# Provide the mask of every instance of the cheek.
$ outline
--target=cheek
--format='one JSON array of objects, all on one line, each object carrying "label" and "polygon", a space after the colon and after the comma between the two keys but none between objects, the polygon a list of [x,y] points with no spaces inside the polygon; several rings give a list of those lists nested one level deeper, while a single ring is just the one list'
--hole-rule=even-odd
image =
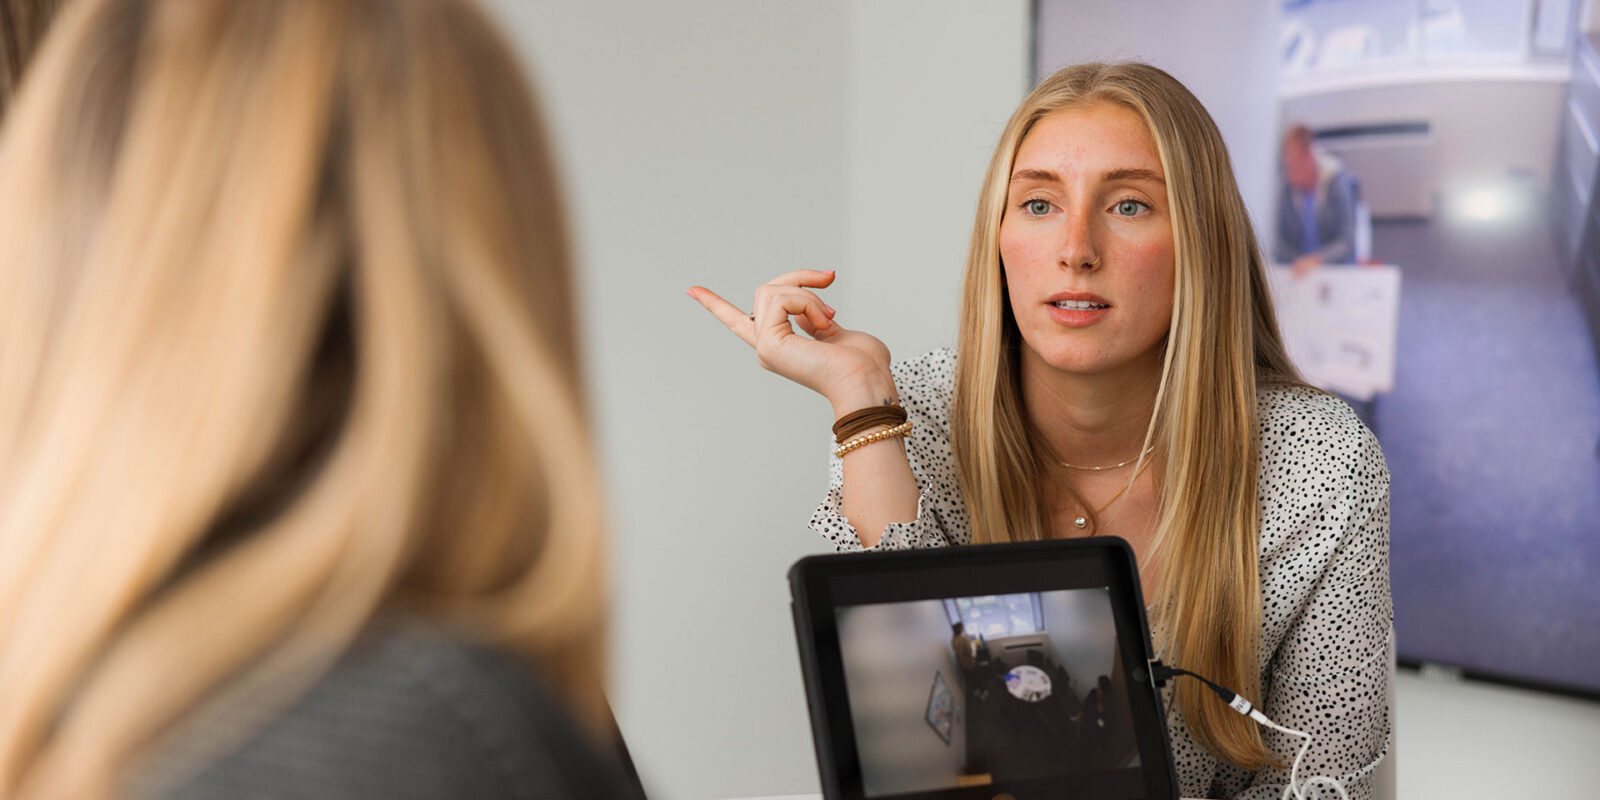
[{"label": "cheek", "polygon": [[1175,249],[1170,237],[1161,237],[1138,243],[1130,243],[1128,263],[1136,266],[1134,280],[1140,289],[1151,301],[1148,306],[1151,326],[1158,324],[1164,330],[1170,320],[1175,276]]},{"label": "cheek", "polygon": [[1014,232],[1014,227],[1001,223],[998,240],[999,254],[1003,272],[1010,278],[1011,265],[1021,262],[1017,237]]},{"label": "cheek", "polygon": [[1027,260],[1022,254],[1012,228],[1002,222],[998,239],[1001,273],[1005,286],[1005,292],[1008,302],[1014,301],[1014,294],[1017,290],[1020,268]]},{"label": "cheek", "polygon": [[1049,254],[1045,245],[1038,236],[1030,236],[1024,227],[1002,224],[999,235],[999,251],[1003,270],[1009,284],[1014,285],[1020,280],[1026,280],[1027,275],[1035,271],[1041,263],[1048,263]]},{"label": "cheek", "polygon": [[1139,275],[1141,282],[1157,282],[1170,284],[1175,266],[1175,245],[1169,232],[1140,238],[1131,238],[1125,242],[1124,254],[1128,263],[1134,266]]}]

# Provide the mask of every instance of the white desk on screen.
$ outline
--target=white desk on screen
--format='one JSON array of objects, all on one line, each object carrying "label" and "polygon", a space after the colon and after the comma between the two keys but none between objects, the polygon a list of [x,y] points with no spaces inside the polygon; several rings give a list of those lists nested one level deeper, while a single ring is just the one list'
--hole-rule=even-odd
[{"label": "white desk on screen", "polygon": [[1397,266],[1329,266],[1323,266],[1302,278],[1295,278],[1287,267],[1267,268],[1275,309],[1286,350],[1305,380],[1319,387],[1362,401],[1393,389],[1401,273]]}]

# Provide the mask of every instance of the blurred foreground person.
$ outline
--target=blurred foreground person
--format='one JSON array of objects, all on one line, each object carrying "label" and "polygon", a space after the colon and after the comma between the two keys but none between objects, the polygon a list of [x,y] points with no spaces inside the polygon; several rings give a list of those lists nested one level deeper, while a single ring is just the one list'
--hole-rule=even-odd
[{"label": "blurred foreground person", "polygon": [[635,797],[601,686],[606,669],[601,505],[576,364],[569,267],[554,176],[534,105],[508,44],[468,0],[76,0],[64,7],[0,138],[0,645],[0,798],[196,797]]},{"label": "blurred foreground person", "polygon": [[61,0],[0,0],[0,119],[2,121],[10,98],[16,91],[31,59],[41,41]]}]

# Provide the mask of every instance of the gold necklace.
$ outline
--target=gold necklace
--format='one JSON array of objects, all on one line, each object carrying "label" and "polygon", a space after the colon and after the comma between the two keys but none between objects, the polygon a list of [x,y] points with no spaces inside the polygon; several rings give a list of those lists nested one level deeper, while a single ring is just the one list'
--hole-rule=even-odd
[{"label": "gold necklace", "polygon": [[[1096,517],[1101,514],[1122,496],[1139,478],[1152,462],[1146,461],[1139,469],[1133,478],[1097,509],[1093,510]],[[1087,525],[1087,516],[1081,515],[1074,519],[1074,525],[1079,529],[1085,529]]]},{"label": "gold necklace", "polygon": [[1057,462],[1063,467],[1076,470],[1085,471],[1103,471],[1117,469],[1130,465],[1139,459],[1152,453],[1154,449],[1153,444],[1138,455],[1127,460],[1112,465],[1102,466],[1084,466],[1076,465],[1064,462]]}]

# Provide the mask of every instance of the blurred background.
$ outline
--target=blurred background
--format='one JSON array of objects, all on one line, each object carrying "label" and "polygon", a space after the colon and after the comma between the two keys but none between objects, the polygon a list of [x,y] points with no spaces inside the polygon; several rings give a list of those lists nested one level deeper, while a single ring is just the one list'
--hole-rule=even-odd
[{"label": "blurred background", "polygon": [[616,593],[615,706],[647,785],[660,798],[724,798],[816,792],[817,782],[783,574],[796,557],[828,549],[805,525],[825,489],[830,413],[823,400],[758,369],[752,353],[682,294],[701,283],[747,305],[754,286],[792,268],[837,268],[840,278],[824,295],[845,325],[877,333],[900,359],[954,343],[959,278],[982,170],[1007,116],[1038,76],[1077,60],[1143,59],[1183,79],[1218,119],[1264,246],[1274,233],[1282,133],[1299,122],[1359,180],[1369,222],[1369,259],[1400,274],[1391,386],[1363,401],[1393,470],[1393,570],[1398,648],[1405,664],[1396,695],[1400,797],[1593,797],[1600,733],[1600,587],[1600,384],[1595,364],[1600,298],[1600,209],[1594,194],[1600,139],[1600,11],[1595,0],[1127,0],[1121,3],[924,0],[685,0],[673,3],[491,1],[533,66],[562,160],[579,258],[590,380],[612,496]]}]

